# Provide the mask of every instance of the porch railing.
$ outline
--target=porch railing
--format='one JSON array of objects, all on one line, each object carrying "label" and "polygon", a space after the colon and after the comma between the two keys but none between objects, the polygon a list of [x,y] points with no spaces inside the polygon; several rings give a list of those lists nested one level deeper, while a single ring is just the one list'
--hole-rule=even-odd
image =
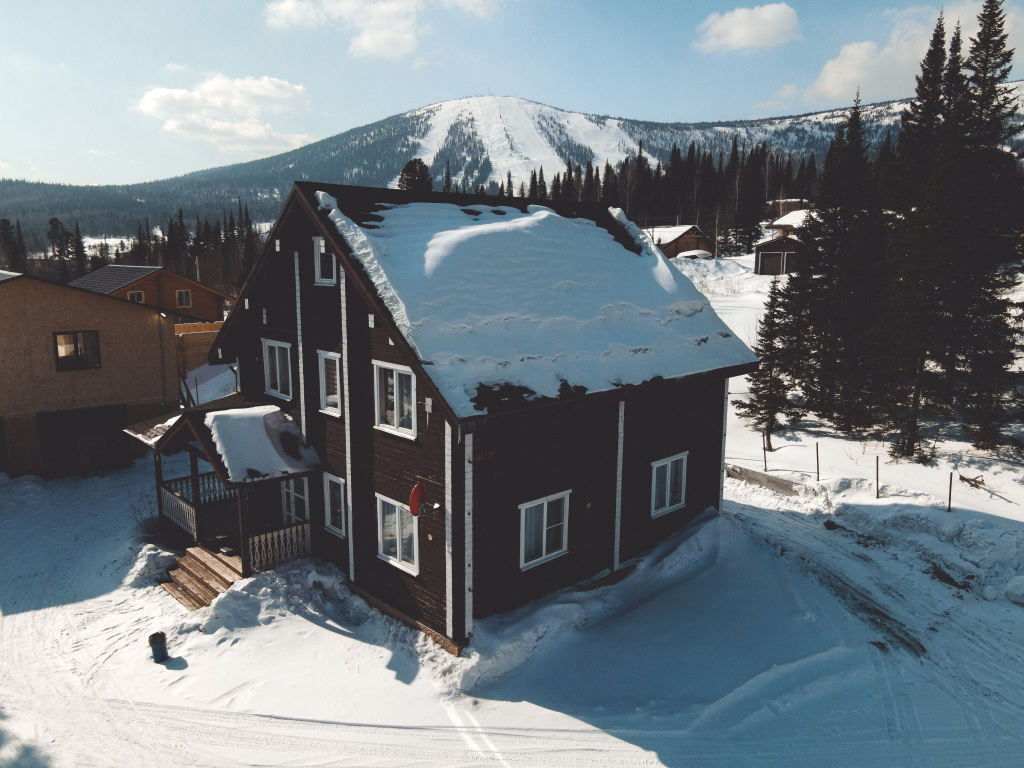
[{"label": "porch railing", "polygon": [[160,490],[163,516],[195,539],[197,532],[195,507],[179,493],[172,490],[165,485]]},{"label": "porch railing", "polygon": [[249,537],[249,553],[252,571],[271,570],[281,563],[309,555],[311,551],[310,536],[310,527],[307,522],[298,525]]},{"label": "porch railing", "polygon": [[213,471],[197,475],[199,503],[195,503],[191,476],[166,479],[161,483],[160,492],[164,516],[185,532],[195,538],[197,534],[197,509],[224,502],[234,500],[236,493],[224,487]]}]

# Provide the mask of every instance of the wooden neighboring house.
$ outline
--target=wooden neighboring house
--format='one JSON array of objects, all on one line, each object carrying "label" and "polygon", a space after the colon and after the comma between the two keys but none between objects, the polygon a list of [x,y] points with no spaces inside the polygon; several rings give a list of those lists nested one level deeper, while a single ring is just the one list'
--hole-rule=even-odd
[{"label": "wooden neighboring house", "polygon": [[71,286],[159,308],[171,315],[176,323],[219,322],[224,319],[226,302],[233,302],[233,297],[162,267],[123,265],[108,265],[85,275],[71,282]]},{"label": "wooden neighboring house", "polygon": [[178,398],[173,323],[156,309],[13,273],[0,273],[0,328],[8,329],[0,335],[0,471],[14,476],[29,473],[52,476],[126,465],[137,447],[122,434],[124,426],[178,407]]},{"label": "wooden neighboring house", "polygon": [[704,252],[709,258],[714,250],[713,241],[696,225],[682,225],[678,226],[654,227],[645,229],[667,258],[672,258],[681,254],[696,258],[702,256],[697,252]]},{"label": "wooden neighboring house", "polygon": [[[185,412],[172,422],[152,420],[129,430],[156,450],[164,520],[211,548],[227,540],[239,549],[244,574],[309,551],[338,565],[357,591],[383,610],[423,630],[454,652],[470,642],[474,621],[606,573],[621,575],[629,563],[721,501],[728,377],[753,371],[757,359],[714,313],[708,302],[621,211],[505,198],[407,192],[298,181],[294,186],[212,351],[209,362],[238,361],[241,393]],[[284,442],[247,456],[253,431],[218,429],[217,419],[295,424],[290,450],[295,466],[280,468]],[[181,447],[195,456],[189,478],[162,478],[159,456]]]},{"label": "wooden neighboring house", "polygon": [[754,273],[761,275],[778,275],[791,273],[798,263],[802,244],[799,234],[810,214],[810,210],[800,209],[788,213],[772,222],[765,237],[755,245],[755,256]]}]

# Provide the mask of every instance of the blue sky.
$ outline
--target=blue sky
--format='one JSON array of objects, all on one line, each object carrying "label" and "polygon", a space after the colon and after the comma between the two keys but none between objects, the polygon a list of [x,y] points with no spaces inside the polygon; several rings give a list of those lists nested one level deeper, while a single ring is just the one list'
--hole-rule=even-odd
[{"label": "blue sky", "polygon": [[[78,3],[38,0],[5,6],[0,62],[0,177],[80,184],[125,183],[163,178],[270,155],[437,101],[485,94],[518,96],[568,110],[658,121],[716,121],[789,114],[850,105],[859,86],[865,103],[908,96],[940,7],[898,0],[845,3],[793,0],[775,3],[647,1],[575,0],[178,0],[171,4],[106,0]],[[1010,45],[1024,50],[1024,0],[1006,0]],[[970,35],[981,1],[958,0],[944,5],[949,28],[958,17]]]}]

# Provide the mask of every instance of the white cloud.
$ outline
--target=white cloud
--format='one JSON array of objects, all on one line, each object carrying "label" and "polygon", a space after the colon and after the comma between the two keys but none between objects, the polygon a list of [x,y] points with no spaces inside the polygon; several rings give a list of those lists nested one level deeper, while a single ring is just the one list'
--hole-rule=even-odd
[{"label": "white cloud", "polygon": [[755,108],[765,115],[776,113],[790,104],[800,95],[800,88],[795,84],[791,83],[782,86],[768,99],[755,105]]},{"label": "white cloud", "polygon": [[794,40],[801,39],[799,19],[796,10],[784,2],[749,8],[737,8],[724,14],[712,13],[697,27],[702,36],[693,46],[706,53],[726,52],[772,48]]},{"label": "white cloud", "polygon": [[[866,102],[909,97],[915,93],[915,77],[920,71],[920,63],[927,49],[939,12],[937,7],[920,6],[902,10],[887,10],[880,18],[888,22],[879,26],[890,29],[884,46],[872,41],[855,42],[843,45],[837,56],[825,63],[816,79],[803,93],[803,100],[809,104],[827,106],[851,103],[858,90]],[[965,57],[970,47],[969,37],[977,32],[977,16],[982,4],[979,0],[969,0],[946,5],[942,8],[948,38],[959,19],[962,29]],[[1016,7],[1007,4],[1006,28],[1012,42],[1016,35],[1024,34],[1024,17]]]},{"label": "white cloud", "polygon": [[[325,27],[339,25],[354,33],[349,42],[348,54],[360,57],[375,57],[397,60],[414,54],[418,47],[420,37],[430,31],[430,26],[419,20],[426,7],[426,0],[273,0],[264,6],[264,18],[269,27],[279,29]],[[433,0],[445,7],[454,8],[468,14],[483,18],[497,10],[499,0]]]},{"label": "white cloud", "polygon": [[309,136],[302,134],[285,134],[278,131],[262,118],[264,113],[279,113],[310,110],[305,87],[272,77],[232,79],[217,73],[190,89],[152,88],[144,94],[138,105],[139,111],[163,120],[163,130],[189,139],[210,142],[222,151],[252,155],[284,151],[309,142]]}]

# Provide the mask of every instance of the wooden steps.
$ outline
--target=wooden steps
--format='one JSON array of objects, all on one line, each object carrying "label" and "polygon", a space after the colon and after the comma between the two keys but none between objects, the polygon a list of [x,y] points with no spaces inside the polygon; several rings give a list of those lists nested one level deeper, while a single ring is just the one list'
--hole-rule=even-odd
[{"label": "wooden steps", "polygon": [[171,581],[163,584],[165,590],[189,610],[194,610],[209,605],[220,594],[226,591],[234,581],[242,578],[240,557],[234,556],[227,556],[211,552],[201,547],[193,547],[186,550],[186,556],[177,558],[177,566],[168,572]]}]

